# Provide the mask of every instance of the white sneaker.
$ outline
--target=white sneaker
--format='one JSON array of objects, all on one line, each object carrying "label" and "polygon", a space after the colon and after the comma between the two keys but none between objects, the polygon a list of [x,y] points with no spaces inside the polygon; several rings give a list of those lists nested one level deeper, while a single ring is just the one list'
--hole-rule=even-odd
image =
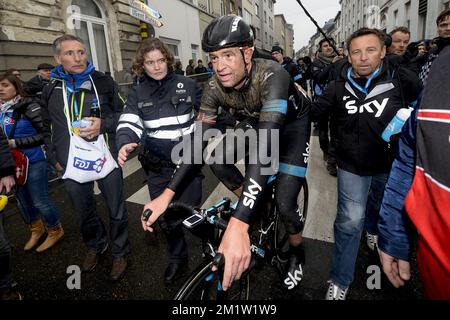
[{"label": "white sneaker", "polygon": [[348,291],[348,288],[344,289],[342,289],[336,285],[330,280],[329,283],[329,285],[325,299],[326,300],[346,300],[346,296]]},{"label": "white sneaker", "polygon": [[367,246],[368,246],[370,250],[375,251],[377,247],[378,237],[378,235],[371,234],[367,232],[366,231]]}]

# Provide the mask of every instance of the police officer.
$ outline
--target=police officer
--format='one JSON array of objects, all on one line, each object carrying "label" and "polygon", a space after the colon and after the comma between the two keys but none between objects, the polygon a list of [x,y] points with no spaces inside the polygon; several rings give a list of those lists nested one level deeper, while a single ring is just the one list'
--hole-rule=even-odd
[{"label": "police officer", "polygon": [[[142,42],[138,50],[134,61],[133,70],[143,79],[130,90],[123,113],[120,117],[117,129],[117,145],[119,149],[119,164],[123,166],[129,155],[140,143],[141,147],[139,158],[148,176],[148,188],[152,199],[158,197],[166,187],[170,180],[176,166],[171,156],[172,150],[178,143],[178,139],[193,132],[194,128],[194,112],[199,106],[201,91],[193,80],[173,72],[174,57],[164,44],[158,38],[151,38]],[[160,225],[164,232],[168,241],[169,263],[164,275],[166,283],[173,282],[187,262],[187,247],[179,220],[174,212],[168,212],[160,221]],[[186,184],[177,199],[194,206],[200,204],[202,192],[201,185],[201,175],[195,174]]]}]

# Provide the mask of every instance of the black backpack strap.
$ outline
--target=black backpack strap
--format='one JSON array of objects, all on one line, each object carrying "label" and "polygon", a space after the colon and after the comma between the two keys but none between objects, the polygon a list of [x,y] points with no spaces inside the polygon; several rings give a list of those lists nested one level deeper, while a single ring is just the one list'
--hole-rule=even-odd
[{"label": "black backpack strap", "polygon": [[21,116],[23,113],[22,107],[14,109],[13,114],[13,118],[14,122],[10,131],[8,135],[8,139],[14,139],[15,132],[16,130],[17,122],[20,120]]},{"label": "black backpack strap", "polygon": [[57,85],[57,80],[53,79],[52,79],[48,85],[47,84],[48,89],[46,93],[45,101],[47,105],[50,97],[53,91]]}]

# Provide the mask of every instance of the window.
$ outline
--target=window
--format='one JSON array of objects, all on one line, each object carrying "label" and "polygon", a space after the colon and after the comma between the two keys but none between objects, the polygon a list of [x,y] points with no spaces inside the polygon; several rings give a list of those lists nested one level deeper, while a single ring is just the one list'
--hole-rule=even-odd
[{"label": "window", "polygon": [[211,0],[205,0],[207,1],[197,2],[199,8],[209,13],[212,13],[213,8],[212,5]]},{"label": "window", "polygon": [[245,9],[244,8],[243,17],[244,21],[248,24],[251,24],[252,22],[252,20],[251,13]]},{"label": "window", "polygon": [[419,12],[419,22],[418,20],[419,28],[419,33],[418,31],[419,38],[425,38],[426,27],[427,21],[427,0],[420,0],[419,3],[418,14]]},{"label": "window", "polygon": [[259,5],[255,3],[255,15],[258,16],[260,15],[258,14],[259,12]]},{"label": "window", "polygon": [[230,3],[230,13],[233,13],[235,10],[235,5],[233,1],[230,1],[229,5]]},{"label": "window", "polygon": [[256,27],[255,29],[256,31],[256,35],[254,36],[258,39],[260,39],[260,29]]},{"label": "window", "polygon": [[174,59],[176,60],[180,60],[179,46],[180,42],[179,40],[172,39],[168,38],[160,37],[161,41],[165,44],[172,53],[174,55]]},{"label": "window", "polygon": [[268,12],[264,11],[264,21],[267,25],[267,13]]},{"label": "window", "polygon": [[166,44],[168,48],[172,53],[174,56],[174,58],[179,60],[178,45],[166,43]]},{"label": "window", "polygon": [[405,25],[409,30],[410,26],[410,16],[411,2],[409,2],[405,4],[405,16],[406,22],[405,20]]},{"label": "window", "polygon": [[207,12],[211,13],[213,9],[211,1],[213,0],[207,0],[207,5],[208,7]]},{"label": "window", "polygon": [[194,44],[191,44],[192,59],[194,59],[194,61],[197,61],[199,57],[199,46]]},{"label": "window", "polygon": [[78,6],[80,10],[79,13],[74,15],[75,19],[80,21],[80,28],[75,29],[75,35],[81,38],[85,42],[87,49],[89,58],[93,63],[96,69],[102,72],[111,72],[112,68],[110,51],[110,47],[107,35],[107,25],[102,11],[95,1],[89,0],[73,0],[71,4],[74,6]]},{"label": "window", "polygon": [[220,3],[220,15],[225,15],[225,11],[224,0],[221,0]]},{"label": "window", "polygon": [[393,18],[394,24],[394,26],[398,26],[398,10],[395,10],[393,14],[394,14],[394,20]]}]

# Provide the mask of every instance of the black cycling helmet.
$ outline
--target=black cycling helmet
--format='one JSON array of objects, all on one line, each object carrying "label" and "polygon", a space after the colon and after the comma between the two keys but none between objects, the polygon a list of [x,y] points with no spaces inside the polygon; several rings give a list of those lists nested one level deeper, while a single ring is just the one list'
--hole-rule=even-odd
[{"label": "black cycling helmet", "polygon": [[254,42],[254,37],[252,29],[250,27],[241,17],[233,15],[216,17],[206,28],[203,34],[202,43],[202,47],[205,52],[210,52],[231,47],[241,47],[248,46],[252,47]]}]

